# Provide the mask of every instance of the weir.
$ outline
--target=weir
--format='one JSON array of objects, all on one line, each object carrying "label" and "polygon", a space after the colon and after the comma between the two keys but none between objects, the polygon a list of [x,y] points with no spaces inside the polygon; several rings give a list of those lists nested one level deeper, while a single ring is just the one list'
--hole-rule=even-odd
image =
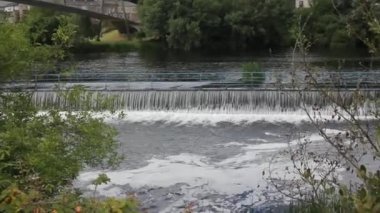
[{"label": "weir", "polygon": [[[258,111],[297,111],[305,107],[321,108],[322,109],[330,104],[331,100],[324,95],[319,91],[225,91],[113,91],[105,92],[107,91],[86,92],[83,97],[89,97],[92,105],[96,108],[100,103],[100,99],[106,97],[113,97],[111,105],[113,109],[138,111],[151,110],[162,110],[166,111],[187,110],[196,110],[233,112],[236,111],[253,112]],[[57,104],[64,106],[68,104],[55,92],[49,91],[38,91],[33,94],[33,101],[40,107],[45,107],[51,104]],[[353,101],[353,97],[358,95],[355,91],[331,91],[327,96],[337,101],[344,102],[347,106]],[[370,100],[377,100],[380,96],[380,91],[375,90],[373,91],[362,91],[360,95],[364,96]],[[363,108],[366,111],[376,109],[375,102],[368,101]]]},{"label": "weir", "polygon": [[[211,110],[232,112],[237,111],[253,112],[258,111],[297,111],[306,107],[322,109],[337,101],[347,107],[354,101],[363,96],[368,100],[363,109],[366,111],[376,108],[375,104],[380,96],[380,72],[319,72],[317,76],[317,82],[311,85],[306,80],[307,76],[301,73],[293,76],[284,72],[256,72],[252,73],[238,72],[194,73],[177,73],[77,73],[70,75],[53,74],[36,76],[31,80],[15,82],[7,82],[0,87],[4,90],[16,90],[29,91],[33,93],[33,99],[37,106],[46,107],[52,104],[58,104],[65,107],[69,105],[57,93],[56,88],[65,91],[78,86],[83,87],[86,91],[83,95],[92,106],[96,107],[102,104],[100,100],[104,97],[111,98],[111,109],[140,111],[147,110],[165,110],[169,111],[182,110]],[[295,78],[297,83],[292,83]]]}]

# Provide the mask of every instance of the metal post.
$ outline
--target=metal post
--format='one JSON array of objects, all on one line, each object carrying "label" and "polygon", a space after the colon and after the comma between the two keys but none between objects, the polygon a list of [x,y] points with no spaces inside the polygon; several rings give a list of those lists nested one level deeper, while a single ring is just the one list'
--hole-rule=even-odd
[{"label": "metal post", "polygon": [[108,90],[108,86],[107,81],[108,83],[108,76],[106,72],[104,75],[105,89],[106,90]]},{"label": "metal post", "polygon": [[153,76],[152,78],[153,74],[148,75],[150,76],[150,83],[151,83],[150,88],[152,91],[153,87]]},{"label": "metal post", "polygon": [[35,78],[34,82],[35,80],[35,92],[37,89],[37,75],[34,76]]},{"label": "metal post", "polygon": [[254,87],[254,76],[252,72],[251,75],[251,87]]}]

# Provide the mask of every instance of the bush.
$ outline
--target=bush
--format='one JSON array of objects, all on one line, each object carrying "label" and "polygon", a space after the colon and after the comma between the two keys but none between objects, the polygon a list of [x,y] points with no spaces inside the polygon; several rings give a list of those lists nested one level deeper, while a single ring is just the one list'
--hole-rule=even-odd
[{"label": "bush", "polygon": [[343,30],[338,30],[333,33],[330,43],[330,48],[333,49],[338,48],[336,49],[348,47],[354,43],[350,37],[348,35],[346,31],[342,29]]},{"label": "bush", "polygon": [[67,191],[61,192],[58,196],[42,200],[39,199],[40,194],[33,192],[26,193],[14,186],[4,189],[0,195],[0,212],[24,212],[45,213],[49,212],[53,213],[62,212],[71,212],[80,213],[84,212],[99,213],[112,213],[116,212],[131,213],[135,213],[139,212],[139,201],[133,196],[129,196],[125,198],[118,198],[120,199],[110,198],[101,200],[94,198],[85,198],[80,196],[80,194],[74,191]]},{"label": "bush", "polygon": [[251,63],[244,64],[242,68],[242,80],[244,84],[249,84],[249,86],[255,86],[253,87],[260,86],[265,80],[265,75],[261,70],[261,68],[259,64],[255,62],[251,62]]},{"label": "bush", "polygon": [[[39,113],[37,109],[32,102],[32,95],[23,93],[0,94],[0,174],[0,190],[4,190],[13,185],[26,193],[37,192],[44,198],[56,195],[62,190],[69,186],[85,166],[93,166],[112,167],[117,165],[121,157],[117,152],[118,144],[115,139],[116,130],[103,122],[102,118],[93,118],[89,111],[73,111],[77,108],[64,110],[58,107],[52,107],[43,113]],[[66,103],[77,99],[72,97],[79,93],[75,91],[60,98]]]}]

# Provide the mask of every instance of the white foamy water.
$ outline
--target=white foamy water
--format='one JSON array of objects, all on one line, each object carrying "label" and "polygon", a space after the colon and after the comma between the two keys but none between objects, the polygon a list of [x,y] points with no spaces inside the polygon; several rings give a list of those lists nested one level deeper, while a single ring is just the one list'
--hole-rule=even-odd
[{"label": "white foamy water", "polygon": [[222,146],[227,147],[241,146],[245,146],[246,144],[238,142],[228,142],[230,143],[222,144],[221,143]]},{"label": "white foamy water", "polygon": [[[132,169],[124,168],[114,171],[90,171],[81,173],[78,179],[78,185],[88,190],[95,189],[89,183],[96,178],[99,173],[105,172],[112,180],[109,184],[98,187],[98,194],[105,196],[123,196],[128,192],[136,192],[147,191],[150,197],[145,199],[158,199],[152,197],[157,196],[163,197],[155,211],[166,212],[173,212],[182,211],[184,206],[194,202],[199,207],[210,206],[221,209],[217,211],[231,212],[238,211],[243,205],[252,206],[263,204],[262,193],[268,193],[267,183],[261,174],[270,167],[280,175],[286,172],[285,167],[293,167],[290,159],[282,156],[283,160],[272,161],[274,157],[278,155],[279,151],[286,149],[290,146],[294,146],[306,139],[313,141],[323,141],[323,137],[314,132],[306,132],[299,140],[287,141],[285,128],[309,121],[308,117],[301,112],[254,112],[250,113],[244,112],[234,112],[194,110],[180,110],[176,111],[124,111],[125,117],[120,118],[108,113],[101,113],[96,115],[104,118],[109,122],[124,121],[119,125],[133,126],[140,132],[139,128],[159,130],[171,134],[171,127],[181,129],[172,137],[164,137],[165,140],[173,140],[179,143],[187,137],[194,137],[194,140],[199,140],[196,135],[192,135],[188,131],[198,125],[202,128],[211,128],[210,132],[221,133],[225,125],[218,126],[217,124],[227,123],[226,128],[237,126],[247,128],[252,128],[253,132],[243,139],[209,145],[206,152],[188,152],[184,142],[176,152],[169,155],[160,152],[154,156],[143,160],[146,164]],[[328,135],[336,134],[341,131],[334,129],[325,129]],[[215,152],[224,156],[223,159],[216,160],[211,157]],[[148,135],[141,140],[155,141],[155,135]],[[234,149],[239,151],[232,154],[224,153],[222,149]],[[255,126],[262,128],[255,132]],[[156,146],[152,141],[148,146]],[[174,195],[170,191],[175,186]],[[160,195],[152,193],[158,190]],[[174,145],[164,146],[169,149]],[[158,148],[165,153],[165,148]],[[126,132],[126,140],[130,133]],[[132,132],[133,128],[127,130]],[[212,128],[219,130],[215,132]],[[235,131],[235,128],[228,131]],[[228,137],[230,132],[226,132]]]},{"label": "white foamy water", "polygon": [[[122,120],[131,123],[138,123],[153,124],[159,122],[167,124],[188,125],[193,125],[214,126],[220,123],[228,123],[242,126],[260,122],[273,123],[289,123],[298,125],[305,122],[309,123],[310,119],[303,110],[290,112],[264,111],[255,111],[251,112],[239,111],[231,111],[233,112],[225,111],[187,110],[177,110],[175,111],[118,111],[115,113],[104,112],[100,113],[94,113],[95,116],[104,118],[108,122],[114,122]],[[332,111],[327,111],[320,115],[319,119],[323,120],[327,120],[331,119]],[[357,119],[364,120],[370,120],[374,118],[373,116],[358,116]],[[268,132],[264,133],[268,136],[280,137],[282,136]],[[120,114],[125,115],[120,119]],[[337,121],[334,122],[344,122],[343,120]]]},{"label": "white foamy water", "polygon": [[[307,122],[309,118],[301,112],[286,112],[288,113],[264,112],[227,112],[219,111],[221,112],[198,111],[125,111],[125,120],[130,123],[142,123],[151,124],[161,122],[169,124],[188,125],[196,125],[215,126],[216,124],[225,122],[240,125],[248,125],[257,122],[280,123],[291,123],[298,124],[303,122]],[[105,114],[100,115],[106,118],[107,121],[112,121],[116,119],[115,115]]]},{"label": "white foamy water", "polygon": [[268,136],[271,136],[280,138],[281,136],[281,135],[269,132],[265,132],[264,134]]},{"label": "white foamy water", "polygon": [[[108,196],[123,196],[123,192],[120,187],[124,185],[128,185],[136,189],[144,187],[152,188],[163,187],[169,187],[178,184],[182,184],[181,193],[184,193],[184,197],[160,212],[172,212],[176,205],[182,204],[197,200],[200,194],[206,194],[210,193],[229,196],[243,193],[250,189],[253,192],[250,198],[251,204],[259,202],[260,198],[261,190],[258,186],[264,186],[266,183],[262,176],[262,172],[269,167],[270,158],[274,153],[273,151],[286,147],[288,145],[276,143],[276,144],[245,145],[242,149],[242,153],[219,162],[212,162],[208,157],[187,153],[171,156],[164,158],[153,158],[148,161],[148,165],[141,168],[130,170],[106,171],[106,173],[111,179],[111,184],[101,186],[97,189],[101,195]],[[84,172],[79,177],[79,182],[88,182],[96,178],[98,174],[105,171],[97,171],[93,172]],[[235,142],[229,143],[235,145],[241,145]],[[87,186],[87,188],[93,190],[93,186]],[[286,164],[277,165],[282,167]],[[237,207],[242,204],[236,204]]]}]

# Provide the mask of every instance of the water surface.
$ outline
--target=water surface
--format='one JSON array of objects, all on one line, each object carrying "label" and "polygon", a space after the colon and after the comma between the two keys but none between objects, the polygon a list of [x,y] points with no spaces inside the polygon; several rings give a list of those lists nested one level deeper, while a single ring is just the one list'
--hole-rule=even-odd
[{"label": "water surface", "polygon": [[[191,94],[184,92],[167,92],[162,94],[143,91],[121,95],[126,106],[118,105],[120,109],[124,109],[126,114],[125,120],[106,116],[106,121],[115,126],[119,132],[120,151],[126,158],[118,169],[113,171],[103,171],[95,169],[89,169],[81,173],[76,185],[90,193],[93,188],[90,183],[100,172],[106,172],[112,183],[99,187],[98,196],[115,196],[122,197],[133,192],[141,201],[144,209],[148,212],[180,212],[189,205],[195,212],[245,212],[252,208],[260,209],[269,204],[274,204],[278,194],[273,188],[269,187],[262,173],[270,167],[280,176],[285,173],[285,168],[292,166],[289,156],[279,155],[280,151],[288,149],[307,139],[315,142],[315,150],[328,148],[312,125],[303,111],[297,94],[286,99],[282,96],[263,91],[261,96],[256,94],[235,92],[225,93],[219,95],[210,95],[202,99],[203,92]],[[130,72],[240,72],[242,64],[252,61],[258,61],[265,71],[290,72],[295,62],[303,61],[302,57],[293,55],[289,51],[274,53],[260,53],[205,55],[200,53],[192,55],[177,55],[172,53],[152,54],[145,53],[107,54],[87,56],[78,59],[76,71],[81,73]],[[370,64],[370,57],[346,56],[333,56],[326,54],[310,54],[308,59],[316,69],[329,72],[341,69],[345,71],[367,71],[366,65]],[[327,127],[329,133],[337,133],[344,127],[344,123],[330,123]],[[311,93],[308,98],[310,107],[323,102]],[[373,70],[378,71],[380,64],[378,60],[373,63]],[[326,116],[330,116],[331,109],[325,109]]]}]

